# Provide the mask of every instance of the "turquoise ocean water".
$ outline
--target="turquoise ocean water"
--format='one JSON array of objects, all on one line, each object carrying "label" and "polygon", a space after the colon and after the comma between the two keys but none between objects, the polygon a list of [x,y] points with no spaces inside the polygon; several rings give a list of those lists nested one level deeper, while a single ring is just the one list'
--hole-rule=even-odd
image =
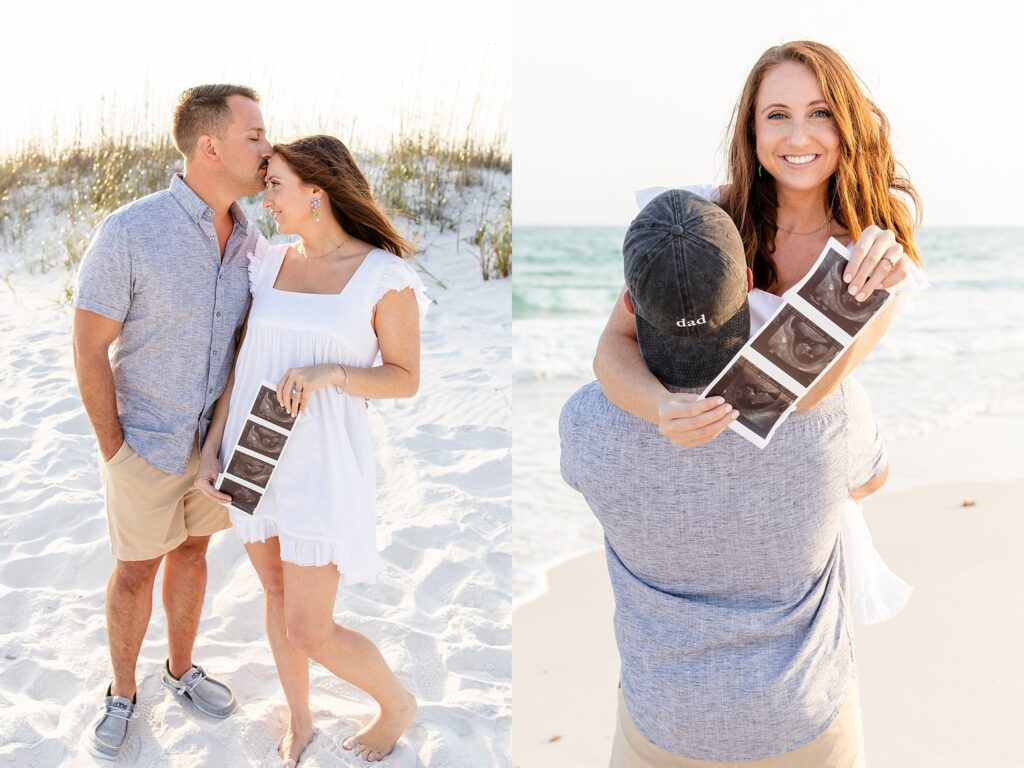
[{"label": "turquoise ocean water", "polygon": [[[887,335],[855,374],[869,391],[879,424],[889,445],[924,440],[947,429],[968,428],[977,420],[995,416],[1018,417],[1024,413],[1024,229],[924,228],[917,234],[929,286],[896,318]],[[621,250],[624,228],[515,227],[514,234],[516,261],[513,296],[515,378],[513,405],[515,414],[514,451],[515,542],[519,599],[537,593],[545,569],[555,562],[600,544],[600,532],[579,496],[565,486],[558,475],[557,417],[562,402],[581,384],[592,379],[591,365],[598,336],[622,285]]]}]

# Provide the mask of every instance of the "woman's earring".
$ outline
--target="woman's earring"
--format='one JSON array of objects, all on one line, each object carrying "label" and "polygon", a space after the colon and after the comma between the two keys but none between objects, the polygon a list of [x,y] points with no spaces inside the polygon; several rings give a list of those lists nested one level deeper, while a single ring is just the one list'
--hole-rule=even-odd
[{"label": "woman's earring", "polygon": [[319,209],[320,205],[320,201],[318,197],[312,197],[311,200],[311,208],[312,214],[316,222],[318,223],[320,219]]},{"label": "woman's earring", "polygon": [[761,178],[763,177],[763,172],[762,174],[763,169],[761,164],[759,161],[758,166],[758,177]]}]

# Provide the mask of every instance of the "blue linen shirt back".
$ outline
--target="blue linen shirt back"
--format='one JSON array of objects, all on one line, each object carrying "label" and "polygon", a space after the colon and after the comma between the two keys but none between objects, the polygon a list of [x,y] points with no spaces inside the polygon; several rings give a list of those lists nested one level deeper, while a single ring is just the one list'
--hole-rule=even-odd
[{"label": "blue linen shirt back", "polygon": [[764,758],[804,746],[823,732],[841,709],[855,673],[840,522],[848,493],[877,474],[885,464],[885,450],[865,392],[853,378],[811,411],[793,413],[765,449],[758,449],[730,430],[698,448],[684,449],[670,443],[654,426],[613,406],[594,382],[577,391],[563,407],[560,422],[562,477],[582,493],[604,529],[607,562],[615,601],[614,625],[621,662],[621,687],[628,710],[641,733],[660,749],[693,759],[734,762]]}]

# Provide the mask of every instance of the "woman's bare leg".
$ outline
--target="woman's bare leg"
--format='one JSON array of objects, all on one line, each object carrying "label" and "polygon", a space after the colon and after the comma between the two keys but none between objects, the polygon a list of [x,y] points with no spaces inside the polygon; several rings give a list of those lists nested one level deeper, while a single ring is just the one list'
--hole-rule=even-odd
[{"label": "woman's bare leg", "polygon": [[284,694],[290,710],[290,723],[281,745],[281,754],[286,766],[296,765],[301,754],[312,738],[313,732],[312,716],[309,707],[309,675],[307,655],[289,641],[286,628],[283,572],[278,538],[274,537],[264,542],[249,543],[245,545],[251,561],[263,585],[265,594],[265,627]]},{"label": "woman's bare leg", "polygon": [[336,566],[308,567],[284,563],[285,616],[289,641],[336,675],[368,693],[378,702],[380,710],[374,719],[354,737],[363,748],[357,748],[357,753],[368,759],[378,759],[392,750],[399,737],[411,723],[416,711],[416,698],[401,685],[376,646],[364,635],[336,624],[332,618],[339,577]]}]

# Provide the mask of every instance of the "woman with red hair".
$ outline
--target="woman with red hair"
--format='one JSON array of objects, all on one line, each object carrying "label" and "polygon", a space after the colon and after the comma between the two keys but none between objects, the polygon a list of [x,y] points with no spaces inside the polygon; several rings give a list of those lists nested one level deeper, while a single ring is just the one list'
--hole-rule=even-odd
[{"label": "woman with red hair", "polygon": [[[851,295],[861,301],[875,290],[923,282],[913,228],[920,218],[921,202],[911,182],[899,173],[889,140],[889,120],[862,91],[852,70],[837,52],[819,43],[798,40],[768,49],[755,64],[745,83],[732,124],[727,183],[721,187],[689,188],[717,202],[732,217],[743,239],[754,288],[778,296],[802,279],[830,238],[854,243],[846,279]],[[691,448],[715,438],[735,418],[729,403],[669,392],[645,367],[636,340],[635,320],[619,300],[599,341],[593,368],[604,392],[619,407],[657,425],[676,444]],[[808,410],[832,392],[880,340],[891,320],[897,302],[892,302],[801,401],[797,410]],[[654,195],[641,193],[641,204]]]}]

